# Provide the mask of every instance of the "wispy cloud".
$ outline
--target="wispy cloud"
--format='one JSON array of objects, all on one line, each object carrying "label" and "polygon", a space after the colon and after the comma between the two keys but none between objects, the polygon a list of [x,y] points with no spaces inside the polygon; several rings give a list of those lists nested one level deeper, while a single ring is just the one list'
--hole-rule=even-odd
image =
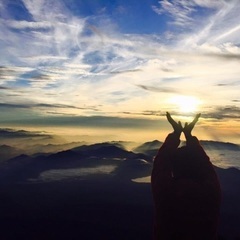
[{"label": "wispy cloud", "polygon": [[239,81],[235,81],[231,82],[231,81],[224,83],[219,83],[216,85],[220,87],[231,86],[236,86],[240,85],[240,79]]},{"label": "wispy cloud", "polygon": [[10,81],[16,81],[16,79],[24,73],[28,72],[28,71],[32,70],[32,68],[26,67],[10,66],[0,66],[0,73],[1,83],[9,82]]},{"label": "wispy cloud", "polygon": [[[124,128],[129,129],[140,129],[148,126],[150,129],[159,127],[159,120],[144,119],[140,117],[129,118],[115,117],[93,116],[89,117],[85,116],[70,116],[72,117],[61,115],[63,116],[55,116],[50,116],[43,118],[28,119],[20,122],[22,126],[28,126],[29,124],[33,124],[36,126],[53,126],[60,127],[58,126],[67,127],[73,127],[77,128],[84,127],[89,128],[89,127],[97,129],[100,128],[111,128],[120,129]],[[16,120],[13,119],[8,122],[10,124],[15,124]]]},{"label": "wispy cloud", "polygon": [[8,108],[12,109],[17,108],[22,109],[20,108],[27,109],[31,109],[35,110],[40,109],[69,109],[86,110],[99,111],[99,106],[84,106],[80,107],[68,105],[58,104],[53,104],[39,103],[33,104],[35,103],[16,104],[6,103],[0,103],[0,108]]},{"label": "wispy cloud", "polygon": [[32,131],[18,130],[7,128],[0,128],[0,138],[5,138],[3,139],[10,138],[37,138],[42,137],[47,138],[45,137],[51,138],[51,136],[43,132]]},{"label": "wispy cloud", "polygon": [[170,88],[166,88],[162,87],[164,88],[152,86],[140,85],[136,85],[139,87],[145,90],[155,92],[160,92],[171,93],[175,93],[178,92],[174,89]]},{"label": "wispy cloud", "polygon": [[193,18],[191,18],[191,14],[195,11],[194,8],[194,2],[190,1],[176,1],[162,0],[164,1],[159,1],[160,7],[156,6],[152,6],[153,10],[158,14],[168,13],[169,14],[174,18],[173,23],[180,26],[184,26],[186,27],[192,24],[193,20]]},{"label": "wispy cloud", "polygon": [[[209,106],[226,105],[239,97],[239,90],[235,85],[239,80],[240,41],[239,36],[240,6],[239,1],[233,0],[228,1],[206,0],[179,0],[173,1],[167,0],[159,1],[158,5],[153,6],[153,14],[159,14],[160,19],[165,14],[171,17],[167,25],[167,30],[161,34],[142,34],[126,33],[118,28],[114,19],[103,11],[98,15],[84,17],[71,12],[62,1],[32,0],[25,0],[21,2],[27,11],[19,22],[7,8],[6,2],[1,2],[0,9],[4,16],[0,22],[0,91],[0,107],[10,111],[23,109],[26,115],[53,115],[76,116],[101,114],[105,116],[118,116],[136,113],[144,115],[162,115],[158,111],[165,112],[170,106],[165,103],[170,94],[193,95],[203,100],[202,111],[207,110]],[[230,116],[222,109],[226,116]]]},{"label": "wispy cloud", "polygon": [[229,105],[231,106],[217,107],[208,113],[204,114],[203,113],[203,117],[207,118],[224,119],[239,119],[240,117],[240,107],[236,106],[233,106]]},{"label": "wispy cloud", "polygon": [[5,25],[6,23],[10,28],[22,30],[27,29],[36,30],[40,29],[41,30],[48,30],[52,28],[52,24],[51,23],[46,21],[38,22],[34,22],[24,21],[26,20],[21,21],[9,20],[10,21],[5,21]]},{"label": "wispy cloud", "polygon": [[227,2],[223,1],[213,0],[206,0],[202,1],[198,0],[162,0],[160,1],[159,2],[159,6],[155,5],[152,6],[153,11],[160,15],[163,14],[169,14],[172,18],[172,24],[186,28],[196,23],[196,21],[193,16],[197,11],[197,8],[202,8],[216,10],[226,7],[227,3]]}]

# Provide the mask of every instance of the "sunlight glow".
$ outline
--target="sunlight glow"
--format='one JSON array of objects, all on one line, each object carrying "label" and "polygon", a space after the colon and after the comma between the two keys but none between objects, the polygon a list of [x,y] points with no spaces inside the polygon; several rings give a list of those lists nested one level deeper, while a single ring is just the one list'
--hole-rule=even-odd
[{"label": "sunlight glow", "polygon": [[187,113],[196,112],[198,109],[199,103],[200,105],[200,100],[195,97],[191,96],[174,96],[168,101],[172,104],[176,106],[179,111],[183,113]]}]

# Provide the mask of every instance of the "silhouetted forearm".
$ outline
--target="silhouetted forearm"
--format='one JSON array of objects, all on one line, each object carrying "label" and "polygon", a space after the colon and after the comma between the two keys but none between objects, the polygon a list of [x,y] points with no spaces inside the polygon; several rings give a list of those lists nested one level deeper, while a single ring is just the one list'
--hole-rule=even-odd
[{"label": "silhouetted forearm", "polygon": [[196,165],[199,171],[202,175],[203,183],[205,182],[205,183],[213,185],[213,188],[219,192],[220,192],[220,186],[219,181],[213,166],[208,156],[200,144],[199,140],[194,136],[189,136],[187,139],[187,143],[186,143],[192,153],[193,158],[195,158]]},{"label": "silhouetted forearm", "polygon": [[166,138],[164,143],[163,144],[160,148],[154,160],[152,173],[151,178],[152,189],[154,197],[154,198],[158,198],[160,193],[161,196],[161,191],[166,188],[172,179],[172,166],[171,159],[170,157],[174,150],[179,146],[180,142],[179,136],[174,133],[170,133]]},{"label": "silhouetted forearm", "polygon": [[172,168],[171,167],[170,156],[175,149],[179,146],[180,142],[179,136],[174,133],[170,133],[166,138],[164,142],[160,148],[154,160],[153,167],[153,172],[163,173],[165,174],[170,172]]}]

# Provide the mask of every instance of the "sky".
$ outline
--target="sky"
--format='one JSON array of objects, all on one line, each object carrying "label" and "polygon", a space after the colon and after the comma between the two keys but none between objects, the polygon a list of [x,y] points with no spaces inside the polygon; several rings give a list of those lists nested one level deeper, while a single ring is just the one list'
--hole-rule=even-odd
[{"label": "sky", "polygon": [[0,128],[5,128],[42,132],[49,134],[59,134],[67,139],[94,140],[135,140],[142,141],[154,139],[164,140],[167,133],[171,131],[171,126],[166,122],[165,114],[168,110],[177,121],[191,121],[195,114],[201,112],[201,118],[194,132],[199,138],[219,141],[240,143],[240,0],[234,0],[122,0],[0,0],[0,116]]}]

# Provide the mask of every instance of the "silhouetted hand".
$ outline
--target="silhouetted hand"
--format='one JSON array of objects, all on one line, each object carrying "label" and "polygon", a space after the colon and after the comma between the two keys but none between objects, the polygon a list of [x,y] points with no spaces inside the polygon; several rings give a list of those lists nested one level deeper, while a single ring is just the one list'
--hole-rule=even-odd
[{"label": "silhouetted hand", "polygon": [[201,113],[197,114],[192,122],[188,124],[187,121],[185,124],[182,130],[184,134],[186,139],[192,136],[191,133],[200,116],[201,116]]},{"label": "silhouetted hand", "polygon": [[171,116],[169,112],[167,112],[166,115],[168,121],[172,126],[175,134],[180,138],[181,133],[183,130],[183,129],[182,125],[180,121],[177,123]]}]

